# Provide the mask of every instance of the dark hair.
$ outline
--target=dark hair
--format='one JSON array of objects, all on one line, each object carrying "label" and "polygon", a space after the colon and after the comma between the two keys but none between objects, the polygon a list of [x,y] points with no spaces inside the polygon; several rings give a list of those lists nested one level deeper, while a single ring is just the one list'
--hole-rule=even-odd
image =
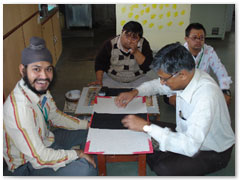
[{"label": "dark hair", "polygon": [[192,23],[190,24],[189,24],[187,28],[185,30],[185,36],[188,37],[189,37],[190,31],[193,29],[201,30],[201,28],[204,32],[204,35],[206,35],[206,31],[203,25],[199,23]]},{"label": "dark hair", "polygon": [[139,34],[138,35],[141,39],[143,35],[143,29],[141,24],[135,21],[130,21],[124,25],[122,30],[123,31],[121,32],[126,31],[126,33],[131,32],[135,34]]},{"label": "dark hair", "polygon": [[178,42],[176,43],[168,44],[158,51],[154,58],[152,65],[151,63],[151,68],[156,71],[159,71],[160,69],[164,72],[168,74],[174,74],[184,69],[190,71],[195,68],[195,62],[190,52],[183,46]]}]

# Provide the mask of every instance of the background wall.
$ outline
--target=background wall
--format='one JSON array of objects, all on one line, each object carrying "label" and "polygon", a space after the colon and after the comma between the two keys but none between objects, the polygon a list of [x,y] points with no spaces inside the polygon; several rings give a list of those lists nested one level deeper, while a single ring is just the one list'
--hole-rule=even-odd
[{"label": "background wall", "polygon": [[186,5],[182,4],[116,4],[116,26],[117,34],[120,34],[122,29],[123,25],[130,20],[137,21],[142,24],[144,32],[143,36],[150,42],[152,50],[156,52],[162,47],[167,44],[172,43],[178,41],[182,43],[184,42],[185,33],[185,29],[190,21],[190,14],[191,6],[190,4]]}]

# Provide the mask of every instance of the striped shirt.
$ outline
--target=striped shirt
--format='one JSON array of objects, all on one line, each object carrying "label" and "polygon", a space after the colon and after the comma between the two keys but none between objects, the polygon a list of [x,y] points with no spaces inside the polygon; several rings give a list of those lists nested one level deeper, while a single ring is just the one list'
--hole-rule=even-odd
[{"label": "striped shirt", "polygon": [[[71,130],[82,129],[86,129],[88,121],[78,119],[65,114],[57,109],[56,105],[49,91],[44,95],[38,96],[25,85],[23,79],[21,79],[6,100],[3,107],[3,155],[10,171],[13,171],[20,166],[28,162],[30,162],[35,169],[46,168],[52,168],[55,170],[66,165],[67,164],[78,158],[77,153],[73,150],[55,150],[51,148],[47,148],[54,142],[54,134],[47,127],[48,122],[50,126],[63,128]],[[45,103],[43,104],[43,99],[45,99]]]}]

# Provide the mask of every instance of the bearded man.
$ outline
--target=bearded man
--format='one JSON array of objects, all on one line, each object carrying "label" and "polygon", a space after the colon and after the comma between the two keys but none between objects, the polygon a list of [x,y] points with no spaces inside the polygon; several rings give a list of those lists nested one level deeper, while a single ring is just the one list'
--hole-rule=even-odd
[{"label": "bearded man", "polygon": [[88,126],[88,122],[68,115],[58,110],[49,90],[54,78],[54,68],[52,64],[52,55],[45,46],[45,41],[41,38],[33,36],[30,40],[30,46],[26,48],[22,51],[22,58],[19,68],[22,78],[17,84],[4,103],[3,114],[3,156],[8,166],[9,171],[18,176],[61,176],[78,176],[97,175],[96,164],[93,157],[83,153],[83,150],[71,148],[80,145],[80,148],[84,148],[86,140]]}]

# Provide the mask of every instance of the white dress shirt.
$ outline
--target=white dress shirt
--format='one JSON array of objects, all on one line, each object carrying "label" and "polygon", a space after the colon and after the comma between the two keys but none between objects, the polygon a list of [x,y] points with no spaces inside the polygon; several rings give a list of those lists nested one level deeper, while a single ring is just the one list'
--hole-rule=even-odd
[{"label": "white dress shirt", "polygon": [[[43,168],[47,167],[52,168],[55,170],[66,165],[67,164],[78,158],[77,154],[75,150],[55,150],[51,148],[47,148],[54,142],[54,134],[47,128],[47,124],[45,121],[45,117],[52,126],[75,130],[78,129],[86,129],[88,122],[67,115],[59,111],[49,91],[46,94],[39,97],[25,85],[23,79],[21,79],[6,100],[3,109],[3,154],[10,171],[14,171],[18,167],[28,162],[30,162],[35,169]],[[45,96],[46,102],[44,106],[40,109],[42,100]]]},{"label": "white dress shirt", "polygon": [[[229,114],[227,105],[222,92],[216,82],[206,73],[195,68],[195,73],[192,79],[185,89],[181,91],[173,91],[177,94],[176,101],[176,132],[172,132],[169,128],[162,128],[156,125],[152,124],[152,131],[147,134],[151,135],[157,142],[158,140],[160,147],[158,148],[162,151],[169,151],[188,156],[194,156],[199,150],[204,151],[210,151],[223,152],[235,143],[235,137],[231,125],[230,115]],[[167,94],[172,91],[169,87],[160,83],[160,79],[156,79],[142,84],[142,85],[137,88],[140,96],[147,96],[155,94],[161,94],[159,95]]]},{"label": "white dress shirt", "polygon": [[[221,62],[214,49],[210,46],[206,44],[205,43],[203,47],[196,57],[193,56],[193,57],[195,61],[196,65],[195,67],[200,69],[208,73],[210,73],[210,69],[212,69],[218,80],[220,88],[223,89],[230,89],[230,85],[232,82],[231,78],[228,74],[225,67]],[[184,46],[189,50],[187,42],[185,42]]]}]

